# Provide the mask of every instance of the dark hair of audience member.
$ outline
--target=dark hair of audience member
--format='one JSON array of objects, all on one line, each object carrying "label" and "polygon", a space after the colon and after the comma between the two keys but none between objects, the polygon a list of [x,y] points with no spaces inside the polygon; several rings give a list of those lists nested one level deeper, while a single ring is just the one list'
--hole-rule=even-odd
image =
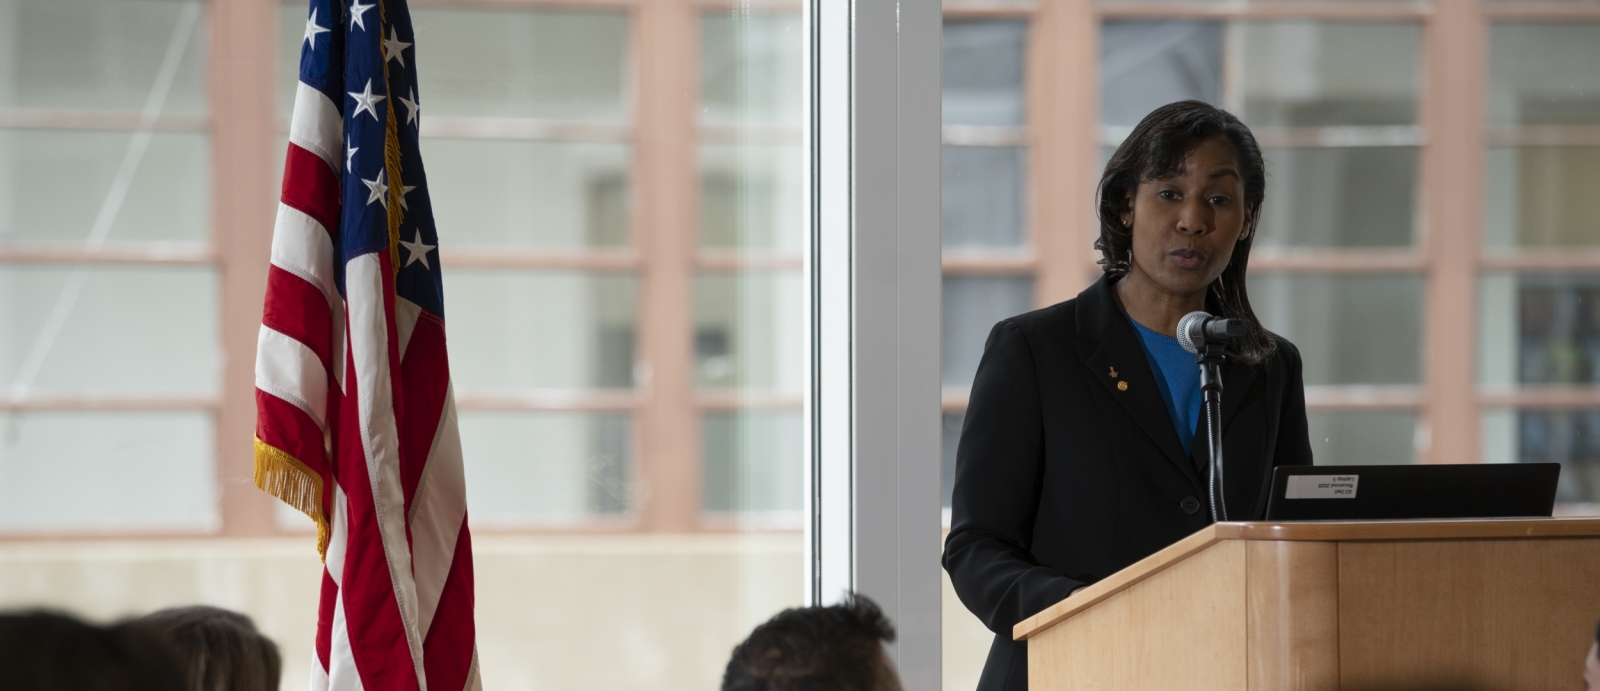
[{"label": "dark hair of audience member", "polygon": [[831,606],[787,609],[757,627],[746,640],[735,648],[723,679],[721,691],[899,691],[899,680],[881,644],[895,640],[894,628],[875,603],[863,596],[851,594],[843,603]]},{"label": "dark hair of audience member", "polygon": [[24,691],[186,691],[184,674],[160,634],[136,622],[125,622],[109,626],[96,626],[59,612],[35,610],[0,614],[0,689]]},{"label": "dark hair of audience member", "polygon": [[161,610],[142,618],[139,622],[164,635],[187,673],[192,691],[210,691],[220,689],[232,691],[273,691],[279,687],[281,660],[276,644],[258,631],[250,618],[242,614],[210,606],[190,606]]}]

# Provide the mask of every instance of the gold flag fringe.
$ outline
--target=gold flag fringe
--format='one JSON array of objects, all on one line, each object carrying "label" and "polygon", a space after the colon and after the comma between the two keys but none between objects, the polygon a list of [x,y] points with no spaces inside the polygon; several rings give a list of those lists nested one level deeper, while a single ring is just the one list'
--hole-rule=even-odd
[{"label": "gold flag fringe", "polygon": [[[404,207],[404,184],[402,176],[401,155],[398,139],[398,127],[394,105],[395,95],[391,86],[388,65],[390,58],[386,53],[387,45],[380,42],[380,53],[386,98],[385,138],[384,159],[389,185],[387,191],[386,215],[392,271],[397,275],[401,267],[399,255],[400,229]],[[380,35],[387,24],[385,2],[379,0]]]},{"label": "gold flag fringe", "polygon": [[317,525],[317,551],[324,560],[330,537],[330,531],[328,521],[322,510],[323,480],[320,475],[291,455],[256,438],[254,443],[255,455],[254,481],[256,486],[309,516]]}]

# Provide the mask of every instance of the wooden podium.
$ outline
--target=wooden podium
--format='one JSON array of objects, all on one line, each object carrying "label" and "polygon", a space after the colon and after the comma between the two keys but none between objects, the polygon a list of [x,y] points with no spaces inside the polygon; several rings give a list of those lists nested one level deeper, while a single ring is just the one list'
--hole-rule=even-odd
[{"label": "wooden podium", "polygon": [[1013,637],[1028,641],[1030,690],[1336,691],[1581,691],[1584,660],[1600,616],[1600,519],[1533,519],[1452,521],[1266,523],[1221,523],[1207,528],[1087,588],[1016,625]]}]

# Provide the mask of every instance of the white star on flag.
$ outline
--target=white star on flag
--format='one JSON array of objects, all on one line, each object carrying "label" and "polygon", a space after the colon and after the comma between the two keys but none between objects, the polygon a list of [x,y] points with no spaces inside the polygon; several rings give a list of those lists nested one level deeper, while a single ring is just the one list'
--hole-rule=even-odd
[{"label": "white star on flag", "polygon": [[310,16],[306,23],[304,38],[304,42],[310,44],[314,52],[315,48],[315,38],[318,33],[328,33],[330,29],[322,27],[316,23],[317,13],[317,9],[312,7]]},{"label": "white star on flag", "polygon": [[391,33],[390,38],[383,40],[385,58],[398,61],[401,67],[405,67],[403,56],[403,52],[405,48],[409,47],[414,44],[399,41],[397,34],[397,30],[391,26]]},{"label": "white star on flag", "polygon": [[409,210],[406,200],[405,195],[414,190],[417,186],[403,186],[402,195],[400,199],[400,203],[402,210],[407,211]]},{"label": "white star on flag", "polygon": [[427,254],[436,248],[436,246],[424,244],[420,235],[420,229],[415,232],[415,239],[412,243],[402,240],[398,243],[408,250],[409,254],[408,258],[404,266],[408,267],[412,264],[419,261],[423,264],[425,268],[431,269],[427,259]]},{"label": "white star on flag", "polygon": [[386,199],[388,188],[385,182],[385,171],[381,168],[375,180],[367,180],[363,179],[362,182],[370,189],[370,194],[366,204],[370,204],[377,200],[386,210]]},{"label": "white star on flag", "polygon": [[365,111],[371,113],[375,121],[379,120],[374,107],[379,102],[387,97],[380,95],[374,95],[371,88],[372,82],[370,78],[367,82],[363,92],[348,92],[348,95],[356,100],[357,106],[352,118],[359,117],[360,112]]},{"label": "white star on flag", "polygon": [[376,6],[375,4],[362,5],[358,0],[352,0],[352,4],[350,7],[351,23],[355,26],[360,28],[364,31],[365,29],[363,20],[365,12]]},{"label": "white star on flag", "polygon": [[406,120],[407,124],[413,124],[416,120],[417,115],[420,111],[420,105],[415,99],[414,87],[411,91],[411,100],[404,97],[399,98],[400,102],[406,106],[408,110],[407,118]]},{"label": "white star on flag", "polygon": [[351,163],[355,154],[359,149],[359,147],[353,147],[351,142],[347,138],[346,165],[347,173],[351,172]]}]

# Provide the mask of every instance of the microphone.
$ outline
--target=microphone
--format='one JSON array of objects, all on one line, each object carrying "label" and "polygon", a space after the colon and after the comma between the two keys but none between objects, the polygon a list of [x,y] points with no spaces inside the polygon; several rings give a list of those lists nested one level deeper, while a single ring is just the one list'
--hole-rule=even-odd
[{"label": "microphone", "polygon": [[1221,399],[1223,388],[1220,366],[1225,359],[1224,349],[1229,342],[1244,335],[1247,326],[1240,320],[1215,317],[1203,311],[1194,311],[1183,316],[1177,327],[1177,339],[1185,350],[1196,355],[1200,371],[1200,379],[1208,452],[1210,461],[1207,481],[1212,519],[1217,522],[1228,520],[1226,512],[1223,453],[1219,424],[1221,415]]},{"label": "microphone", "polygon": [[1180,344],[1186,351],[1198,355],[1206,344],[1225,345],[1235,339],[1243,336],[1245,332],[1245,324],[1240,320],[1215,317],[1203,311],[1194,311],[1183,316],[1177,327],[1177,338]]}]

